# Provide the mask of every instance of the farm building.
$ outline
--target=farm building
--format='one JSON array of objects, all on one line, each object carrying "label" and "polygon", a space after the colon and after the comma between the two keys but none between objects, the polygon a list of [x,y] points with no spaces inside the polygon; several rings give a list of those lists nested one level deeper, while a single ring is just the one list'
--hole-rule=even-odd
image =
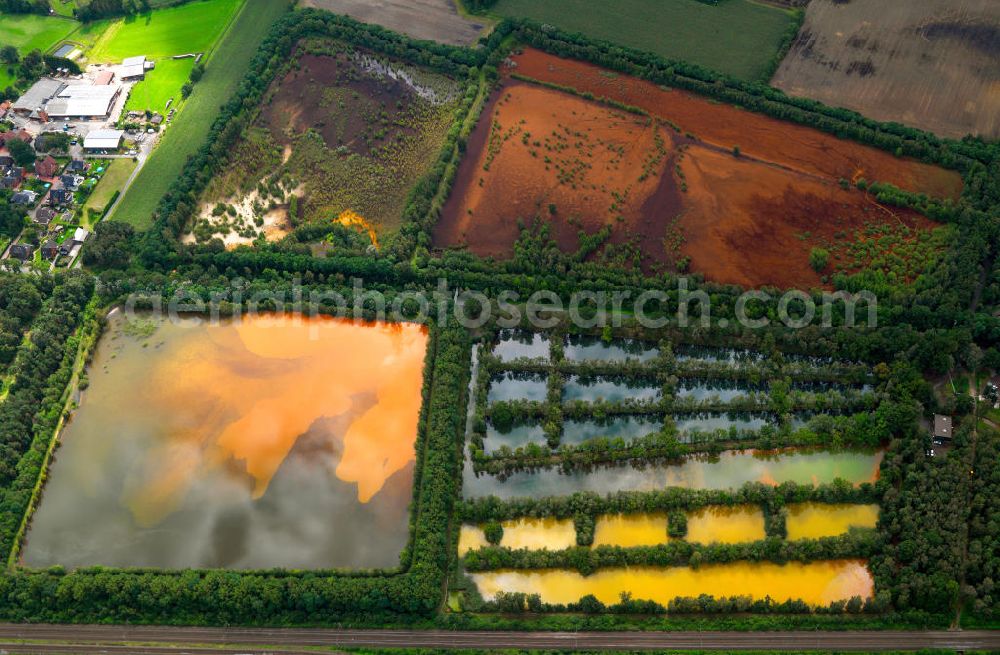
[{"label": "farm building", "polygon": [[153,66],[152,62],[147,62],[145,56],[137,56],[124,59],[121,66],[120,77],[123,80],[130,80],[143,79],[146,71]]},{"label": "farm building", "polygon": [[85,138],[83,146],[85,150],[117,150],[121,145],[124,135],[124,130],[111,130],[103,129],[91,131]]},{"label": "farm building", "polygon": [[66,84],[58,80],[47,78],[42,78],[34,84],[10,106],[12,111],[23,116],[38,118],[39,112],[43,111],[48,102],[55,98],[57,94],[65,88]]},{"label": "farm building", "polygon": [[96,86],[103,86],[111,84],[114,80],[114,72],[110,70],[104,70],[97,74],[94,79],[93,84]]},{"label": "farm building", "polygon": [[103,119],[109,115],[121,89],[117,86],[74,85],[66,87],[57,93],[56,97],[49,101],[44,110],[50,118],[59,119]]}]

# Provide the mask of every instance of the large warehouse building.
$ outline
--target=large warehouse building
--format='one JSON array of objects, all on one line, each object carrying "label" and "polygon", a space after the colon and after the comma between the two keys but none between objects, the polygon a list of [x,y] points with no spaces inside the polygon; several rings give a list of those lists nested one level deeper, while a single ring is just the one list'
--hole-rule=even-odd
[{"label": "large warehouse building", "polygon": [[110,84],[93,85],[83,84],[68,85],[58,80],[43,78],[37,82],[11,106],[12,111],[41,121],[54,120],[102,120],[108,117],[121,91],[121,86]]},{"label": "large warehouse building", "polygon": [[121,89],[118,85],[75,85],[66,87],[55,96],[45,107],[45,111],[51,119],[65,119],[98,120],[106,118],[110,113]]}]

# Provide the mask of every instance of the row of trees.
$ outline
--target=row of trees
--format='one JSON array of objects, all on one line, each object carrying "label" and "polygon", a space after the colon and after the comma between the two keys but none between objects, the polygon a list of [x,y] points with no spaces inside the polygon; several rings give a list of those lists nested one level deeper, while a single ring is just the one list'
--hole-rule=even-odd
[{"label": "row of trees", "polygon": [[463,567],[470,572],[501,570],[536,570],[551,569],[574,570],[586,576],[603,569],[636,566],[670,567],[681,566],[697,568],[703,565],[742,562],[771,562],[780,564],[851,558],[868,558],[878,551],[880,546],[876,531],[871,529],[856,529],[839,536],[789,541],[779,538],[769,538],[755,542],[699,544],[681,540],[674,540],[653,546],[623,547],[602,545],[597,547],[576,547],[560,550],[545,550],[513,549],[495,546],[489,546],[468,552],[463,558]]},{"label": "row of trees", "polygon": [[709,623],[688,623],[704,630],[719,629],[719,616],[727,616],[752,614],[758,617],[779,617],[774,620],[757,620],[752,624],[757,627],[767,626],[772,629],[800,625],[790,619],[795,615],[823,615],[878,614],[889,608],[885,594],[864,600],[859,596],[832,602],[827,606],[813,607],[802,600],[775,601],[769,597],[755,599],[749,596],[715,597],[705,594],[695,597],[676,597],[665,606],[650,600],[636,599],[629,593],[622,593],[617,603],[605,604],[593,595],[585,596],[575,603],[563,604],[544,603],[539,595],[519,592],[500,592],[493,600],[479,605],[476,609],[512,614],[575,613],[584,615],[560,622],[564,629],[569,625],[575,628],[592,625],[585,615],[612,615],[611,619],[599,623],[605,627],[616,624],[615,615],[707,615]]},{"label": "row of trees", "polygon": [[9,553],[27,505],[25,493],[29,496],[38,478],[41,455],[29,450],[36,437],[43,437],[47,447],[62,411],[68,374],[75,357],[78,341],[73,336],[84,317],[84,309],[93,295],[94,279],[88,274],[75,271],[57,276],[52,293],[45,301],[31,325],[30,338],[24,342],[9,372],[13,379],[7,397],[0,405],[0,553]]},{"label": "row of trees", "polygon": [[865,483],[855,486],[844,480],[838,480],[828,484],[808,485],[787,482],[774,486],[751,482],[734,489],[693,489],[674,487],[645,492],[631,491],[612,492],[602,496],[593,492],[579,492],[566,496],[534,497],[520,497],[504,500],[491,496],[465,500],[458,505],[458,515],[464,522],[484,524],[490,521],[503,521],[529,517],[567,519],[585,515],[593,517],[611,514],[648,514],[681,510],[688,512],[712,505],[729,507],[751,505],[761,506],[771,515],[787,505],[811,502],[858,504],[879,502],[889,486],[881,481],[875,484]]}]

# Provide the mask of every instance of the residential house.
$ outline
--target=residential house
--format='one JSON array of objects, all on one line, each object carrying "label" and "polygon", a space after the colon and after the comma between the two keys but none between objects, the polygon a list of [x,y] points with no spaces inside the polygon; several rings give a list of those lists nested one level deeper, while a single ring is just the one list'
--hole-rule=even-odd
[{"label": "residential house", "polygon": [[19,140],[30,144],[33,138],[31,134],[21,128],[20,130],[13,130],[1,133],[0,134],[0,146],[4,145],[14,140]]},{"label": "residential house", "polygon": [[18,167],[13,167],[6,169],[6,172],[0,180],[0,189],[13,189],[19,186],[23,178],[23,169]]},{"label": "residential house", "polygon": [[71,174],[63,174],[60,178],[62,185],[64,189],[74,190],[83,182],[83,177]]},{"label": "residential house", "polygon": [[35,163],[35,172],[39,177],[48,178],[54,177],[59,172],[59,166],[57,161],[49,155]]},{"label": "residential house", "polygon": [[37,197],[37,193],[29,190],[24,190],[13,194],[11,198],[11,204],[18,204],[29,205],[34,203]]},{"label": "residential house", "polygon": [[31,259],[34,253],[34,246],[26,243],[18,243],[10,246],[10,257],[22,261],[22,262]]},{"label": "residential house", "polygon": [[936,414],[934,417],[934,429],[933,438],[935,443],[942,444],[952,441],[953,435],[953,431],[952,418],[944,415]]},{"label": "residential house", "polygon": [[81,173],[85,171],[89,168],[89,164],[83,160],[73,159],[67,166],[66,171],[73,173]]},{"label": "residential house", "polygon": [[52,189],[49,194],[49,205],[69,205],[73,203],[73,192],[66,189]]},{"label": "residential house", "polygon": [[78,227],[75,231],[72,240],[74,244],[83,244],[90,235],[89,231],[82,227]]},{"label": "residential house", "polygon": [[41,246],[41,253],[43,258],[51,261],[60,253],[59,244],[53,239],[49,239]]},{"label": "residential house", "polygon": [[38,209],[33,219],[34,223],[44,226],[48,226],[58,213],[55,210],[49,207],[43,207]]},{"label": "residential house", "polygon": [[6,155],[0,155],[0,171],[4,171],[14,166],[15,161],[12,156]]}]

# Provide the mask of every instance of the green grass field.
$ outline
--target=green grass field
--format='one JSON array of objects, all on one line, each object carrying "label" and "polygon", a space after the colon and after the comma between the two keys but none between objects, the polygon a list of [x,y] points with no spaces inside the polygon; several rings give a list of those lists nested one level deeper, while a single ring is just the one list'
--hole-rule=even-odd
[{"label": "green grass field", "polygon": [[188,156],[194,153],[204,142],[221,106],[232,96],[248,69],[250,60],[271,26],[285,11],[288,5],[281,0],[247,0],[246,5],[224,36],[209,60],[205,74],[163,138],[112,215],[117,220],[127,221],[140,230],[151,227],[153,213],[162,197],[182,171]]},{"label": "green grass field", "polygon": [[[80,28],[80,23],[68,19],[25,14],[0,14],[0,45],[14,45],[22,56],[35,49],[46,52]],[[6,66],[0,67],[0,90],[14,84],[16,77]]]},{"label": "green grass field", "polygon": [[129,56],[144,55],[151,60],[168,56],[209,50],[230,22],[244,0],[195,0],[186,4],[162,9],[113,22],[88,54],[89,62],[116,63]]},{"label": "green grass field", "polygon": [[[84,226],[88,229],[92,228],[88,219],[89,210],[93,210],[98,213],[102,212],[116,191],[121,189],[137,165],[131,158],[121,158],[112,160],[93,193],[89,197],[85,205],[83,214]],[[96,163],[93,165],[102,165],[107,162]]]},{"label": "green grass field", "polygon": [[147,72],[144,80],[134,86],[124,108],[131,111],[142,111],[149,110],[164,113],[167,101],[173,98],[174,102],[171,106],[176,107],[181,100],[180,90],[189,77],[194,64],[194,58],[176,60],[167,58],[157,61],[155,70]]},{"label": "green grass field", "polygon": [[764,74],[779,47],[784,33],[793,19],[791,12],[745,0],[722,0],[719,5],[710,5],[694,0],[617,0],[613,3],[588,0],[500,0],[491,11],[501,16],[525,17],[641,50],[653,52],[667,58],[683,60],[747,80],[753,80]]},{"label": "green grass field", "polygon": [[78,22],[61,18],[22,14],[15,15],[7,14],[0,14],[0,42],[4,45],[13,45],[23,54],[35,49],[45,52],[57,43],[68,37],[80,26]]}]

